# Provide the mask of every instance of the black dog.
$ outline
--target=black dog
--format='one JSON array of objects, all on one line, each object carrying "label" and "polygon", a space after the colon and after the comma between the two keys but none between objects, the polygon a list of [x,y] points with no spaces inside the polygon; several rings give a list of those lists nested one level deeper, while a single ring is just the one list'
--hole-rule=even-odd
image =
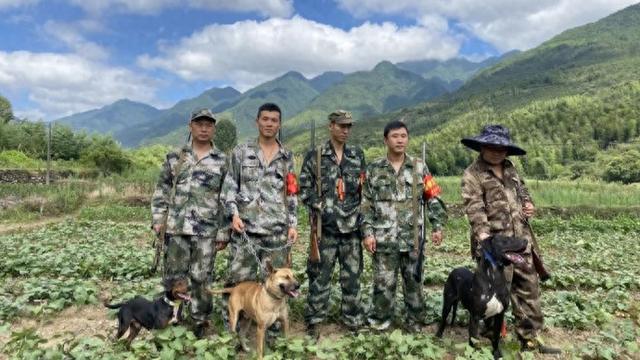
[{"label": "black dog", "polygon": [[484,319],[485,323],[492,331],[491,338],[494,358],[498,359],[502,356],[499,348],[500,332],[506,311],[510,301],[509,295],[510,291],[507,287],[507,283],[503,271],[505,266],[511,264],[518,266],[526,262],[520,254],[525,250],[527,243],[525,239],[496,235],[483,241],[482,246],[483,256],[476,269],[474,274],[468,268],[456,268],[450,273],[444,287],[442,317],[436,336],[442,337],[449,312],[453,309],[451,325],[455,319],[458,301],[462,301],[463,307],[470,311],[469,329],[468,327],[470,345],[476,347],[472,339],[478,339],[478,327],[480,319]]},{"label": "black dog", "polygon": [[116,339],[121,338],[128,329],[127,346],[129,346],[132,341],[138,334],[141,328],[152,329],[162,329],[168,326],[169,324],[178,322],[181,318],[182,306],[182,300],[187,301],[191,301],[188,292],[188,283],[186,279],[171,279],[164,283],[165,290],[164,294],[153,301],[149,301],[143,297],[139,296],[125,302],[111,305],[105,302],[105,306],[112,309],[119,309],[118,314],[118,327]]}]

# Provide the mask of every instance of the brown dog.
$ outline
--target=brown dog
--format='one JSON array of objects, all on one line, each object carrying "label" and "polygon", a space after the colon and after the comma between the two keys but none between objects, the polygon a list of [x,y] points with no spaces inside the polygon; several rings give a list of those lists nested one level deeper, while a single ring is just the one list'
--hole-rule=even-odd
[{"label": "brown dog", "polygon": [[266,265],[269,275],[264,284],[252,281],[241,282],[234,287],[216,290],[211,290],[211,294],[230,294],[228,301],[229,325],[232,332],[237,333],[237,327],[241,310],[245,317],[252,319],[257,325],[256,336],[256,349],[258,358],[262,359],[266,329],[277,320],[282,321],[285,338],[287,336],[289,328],[287,298],[291,297],[296,298],[299,294],[298,290],[300,286],[291,269],[287,268],[273,269],[270,263]]}]

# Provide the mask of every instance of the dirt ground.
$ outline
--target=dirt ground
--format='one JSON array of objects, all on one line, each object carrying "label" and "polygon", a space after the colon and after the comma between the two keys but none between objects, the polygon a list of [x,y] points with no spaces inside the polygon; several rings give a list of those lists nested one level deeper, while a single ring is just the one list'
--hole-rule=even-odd
[{"label": "dirt ground", "polygon": [[[46,347],[55,346],[66,339],[82,337],[98,337],[112,340],[116,330],[117,320],[109,317],[109,311],[100,304],[93,305],[72,306],[51,317],[39,320],[29,319],[20,319],[11,324],[11,330],[14,331],[33,327],[37,328],[37,334],[48,340]],[[591,332],[579,331],[566,331],[566,329],[548,328],[542,336],[555,346],[568,349],[579,343],[584,343],[595,334]],[[346,331],[339,325],[330,323],[321,325],[319,329],[321,341],[325,339],[336,339],[342,336]],[[446,328],[445,337],[460,342],[466,342],[467,330],[465,326],[458,324]],[[303,337],[305,333],[304,324],[300,322],[291,322],[291,336],[296,337]],[[151,332],[143,330],[135,341],[148,341],[151,337]],[[435,333],[437,325],[433,324],[422,328],[426,333]],[[8,340],[7,335],[0,335],[0,347]],[[555,358],[536,355],[535,359]],[[482,346],[490,346],[489,342],[485,339]],[[249,344],[253,345],[254,338],[250,338]]]}]

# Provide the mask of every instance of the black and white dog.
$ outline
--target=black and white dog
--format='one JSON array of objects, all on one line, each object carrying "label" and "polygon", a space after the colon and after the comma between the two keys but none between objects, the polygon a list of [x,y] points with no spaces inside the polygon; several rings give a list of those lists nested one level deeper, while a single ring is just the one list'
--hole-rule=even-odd
[{"label": "black and white dog", "polygon": [[486,325],[492,329],[491,339],[494,359],[501,358],[501,352],[499,348],[500,333],[505,313],[509,305],[510,293],[504,273],[504,267],[511,264],[518,266],[524,266],[525,260],[521,253],[526,249],[527,243],[525,239],[496,235],[482,241],[482,258],[478,263],[475,273],[466,268],[456,268],[449,275],[444,287],[442,317],[436,335],[441,338],[446,325],[446,319],[453,308],[452,325],[454,321],[459,300],[470,313],[469,327],[468,328],[470,345],[475,347],[473,340],[478,338],[478,328],[480,319],[484,319]]}]

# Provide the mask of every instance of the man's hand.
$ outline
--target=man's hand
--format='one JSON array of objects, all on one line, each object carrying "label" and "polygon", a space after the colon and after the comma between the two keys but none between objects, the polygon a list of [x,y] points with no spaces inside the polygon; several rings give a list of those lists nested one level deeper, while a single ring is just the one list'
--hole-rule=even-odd
[{"label": "man's hand", "polygon": [[362,241],[362,244],[367,251],[372,254],[376,252],[376,241],[374,236],[372,235],[370,235]]},{"label": "man's hand", "polygon": [[432,242],[435,246],[439,246],[442,242],[443,238],[443,233],[441,229],[434,231],[431,234],[431,238]]},{"label": "man's hand", "polygon": [[535,208],[534,205],[530,202],[525,202],[523,205],[522,209],[523,213],[526,218],[532,218],[535,212]]},{"label": "man's hand", "polygon": [[288,242],[289,244],[293,244],[297,241],[298,235],[296,228],[292,227],[290,227],[288,231]]},{"label": "man's hand", "polygon": [[232,228],[234,232],[238,233],[242,233],[244,230],[245,226],[242,220],[239,216],[238,214],[234,215],[233,214],[232,223]]},{"label": "man's hand", "polygon": [[226,242],[215,242],[215,247],[216,251],[221,251],[225,249],[226,248],[228,243]]},{"label": "man's hand", "polygon": [[163,225],[161,224],[156,224],[154,225],[153,226],[153,231],[157,234],[155,235],[159,235],[162,229]]}]

